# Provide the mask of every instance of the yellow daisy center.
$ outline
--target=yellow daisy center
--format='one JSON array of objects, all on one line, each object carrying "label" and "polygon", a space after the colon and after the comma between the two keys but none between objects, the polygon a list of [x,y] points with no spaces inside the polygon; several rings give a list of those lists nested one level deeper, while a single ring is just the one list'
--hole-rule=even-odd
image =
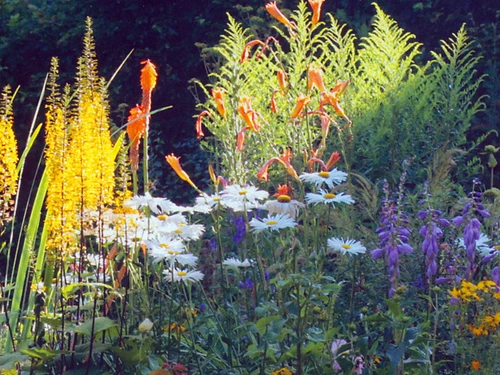
[{"label": "yellow daisy center", "polygon": [[160,247],[168,249],[170,247],[169,244],[162,244],[164,243],[160,244]]},{"label": "yellow daisy center", "polygon": [[169,250],[168,253],[170,255],[177,255],[180,253],[172,250]]},{"label": "yellow daisy center", "polygon": [[213,200],[214,202],[218,202],[222,200],[221,199],[220,197],[214,197]]},{"label": "yellow daisy center", "polygon": [[272,221],[267,221],[266,224],[272,226],[270,225],[275,225],[279,223],[276,221],[274,221],[270,220]]},{"label": "yellow daisy center", "polygon": [[337,196],[336,195],[332,193],[328,193],[324,195],[323,198],[326,199],[333,199]]},{"label": "yellow daisy center", "polygon": [[330,173],[325,171],[322,171],[318,173],[318,177],[319,176],[326,179],[327,178],[330,176]]},{"label": "yellow daisy center", "polygon": [[187,274],[187,272],[185,271],[178,271],[177,275],[181,277],[186,276]]},{"label": "yellow daisy center", "polygon": [[240,195],[246,195],[247,193],[247,191],[246,190],[242,190],[237,193]]},{"label": "yellow daisy center", "polygon": [[341,247],[345,249],[349,249],[352,247],[350,245],[346,244],[342,244]]},{"label": "yellow daisy center", "polygon": [[290,202],[291,198],[290,196],[286,195],[280,195],[277,197],[277,201],[281,203],[286,203]]},{"label": "yellow daisy center", "polygon": [[158,215],[157,217],[158,219],[164,221],[162,220],[166,220],[167,216],[165,215]]},{"label": "yellow daisy center", "polygon": [[177,234],[182,234],[182,230],[181,229],[177,229],[173,231]]}]

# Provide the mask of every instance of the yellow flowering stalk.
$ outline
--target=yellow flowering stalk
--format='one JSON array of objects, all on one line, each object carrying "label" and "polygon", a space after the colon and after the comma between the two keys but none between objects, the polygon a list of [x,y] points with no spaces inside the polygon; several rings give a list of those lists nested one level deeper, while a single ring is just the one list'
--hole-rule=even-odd
[{"label": "yellow flowering stalk", "polygon": [[11,215],[14,201],[12,197],[16,196],[18,175],[16,170],[17,166],[18,158],[17,142],[13,131],[13,127],[12,104],[11,106],[12,96],[10,87],[6,86],[1,94],[0,103],[0,194],[0,233],[3,231],[5,223],[11,220]]},{"label": "yellow flowering stalk", "polygon": [[63,104],[57,83],[58,71],[58,60],[53,58],[51,66],[49,87],[51,91],[48,100],[45,125],[46,133],[45,139],[46,143],[45,155],[48,180],[48,185],[46,201],[47,214],[46,221],[49,231],[47,247],[62,255],[74,241],[74,229],[76,225],[76,209],[77,205],[75,187],[70,181],[73,174],[72,164],[68,163],[69,153],[67,128],[68,116]]}]

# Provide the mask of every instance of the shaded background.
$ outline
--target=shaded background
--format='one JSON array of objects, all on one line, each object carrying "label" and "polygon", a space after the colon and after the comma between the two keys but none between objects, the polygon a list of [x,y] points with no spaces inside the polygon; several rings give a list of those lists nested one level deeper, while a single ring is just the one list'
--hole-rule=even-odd
[{"label": "shaded background", "polygon": [[[73,83],[77,60],[81,53],[86,16],[90,16],[94,23],[94,32],[100,75],[109,79],[128,53],[135,50],[110,87],[111,116],[116,127],[125,124],[129,109],[141,100],[139,80],[141,61],[149,59],[157,65],[159,77],[157,87],[153,93],[153,109],[169,105],[173,108],[153,116],[151,124],[151,171],[156,190],[155,195],[165,196],[177,202],[184,202],[193,192],[179,181],[164,160],[164,156],[172,152],[181,157],[182,165],[200,186],[207,182],[206,162],[195,138],[196,99],[189,80],[196,78],[206,82],[211,57],[202,48],[217,44],[226,26],[228,13],[261,38],[273,33],[271,26],[276,23],[263,8],[267,1],[247,0],[184,0],[180,1],[82,0],[0,0],[0,86],[21,87],[14,104],[16,132],[22,148],[25,142],[45,76],[49,69],[51,57],[58,56],[60,63],[61,83]],[[438,50],[440,40],[449,38],[463,23],[467,23],[469,35],[476,39],[475,50],[484,56],[479,67],[480,73],[489,75],[480,92],[489,96],[486,100],[487,110],[476,118],[470,133],[471,140],[490,129],[498,129],[500,100],[499,55],[497,38],[500,16],[498,1],[436,0],[382,0],[377,3],[406,30],[414,34],[424,46],[422,58],[426,58],[431,50]],[[322,8],[350,26],[360,38],[367,33],[374,11],[371,1],[326,0]],[[34,172],[44,144],[40,141],[27,163],[26,176],[34,180]],[[281,9],[296,9],[298,0],[277,1]],[[37,123],[44,121],[43,111],[37,119]],[[498,138],[492,138],[485,143],[498,143]]]}]

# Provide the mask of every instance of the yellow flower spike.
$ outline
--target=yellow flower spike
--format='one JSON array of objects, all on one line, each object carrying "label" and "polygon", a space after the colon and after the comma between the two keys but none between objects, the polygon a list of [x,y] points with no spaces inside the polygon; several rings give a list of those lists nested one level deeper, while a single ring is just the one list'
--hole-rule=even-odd
[{"label": "yellow flower spike", "polygon": [[310,5],[313,10],[313,14],[311,22],[312,22],[312,26],[314,29],[314,27],[319,21],[319,20],[321,13],[321,9],[322,5],[325,0],[308,0],[308,1]]},{"label": "yellow flower spike", "polygon": [[278,21],[286,26],[291,29],[292,29],[296,26],[290,21],[289,21],[287,17],[283,15],[283,14],[279,9],[277,6],[276,1],[272,2],[270,2],[265,5],[266,10],[268,11],[270,15],[276,19]]},{"label": "yellow flower spike", "polygon": [[188,182],[192,187],[198,191],[200,190],[197,187],[190,178],[188,174],[181,168],[179,160],[179,157],[174,156],[174,154],[172,154],[166,156],[166,160],[168,163],[174,170],[181,180]]},{"label": "yellow flower spike", "polygon": [[296,118],[299,116],[306,106],[310,101],[310,96],[307,96],[301,93],[298,97],[296,103],[294,110],[292,111],[291,118]]}]

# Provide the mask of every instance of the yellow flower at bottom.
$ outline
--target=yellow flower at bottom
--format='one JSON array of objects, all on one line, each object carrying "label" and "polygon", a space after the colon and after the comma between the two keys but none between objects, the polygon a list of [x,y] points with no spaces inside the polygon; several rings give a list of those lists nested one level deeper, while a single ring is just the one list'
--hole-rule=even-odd
[{"label": "yellow flower at bottom", "polygon": [[287,368],[285,367],[273,372],[272,371],[272,375],[293,375],[293,373]]}]

